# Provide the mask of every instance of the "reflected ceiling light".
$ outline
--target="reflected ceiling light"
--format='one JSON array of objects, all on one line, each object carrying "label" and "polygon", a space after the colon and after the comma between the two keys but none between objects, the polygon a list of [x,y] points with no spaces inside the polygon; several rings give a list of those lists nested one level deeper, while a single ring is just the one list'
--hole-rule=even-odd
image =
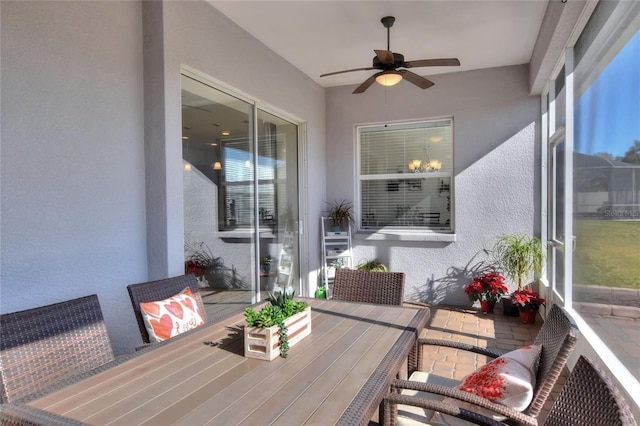
[{"label": "reflected ceiling light", "polygon": [[187,171],[191,171],[192,169],[192,167],[190,163],[186,162],[185,161],[184,170]]},{"label": "reflected ceiling light", "polygon": [[190,138],[187,136],[182,136],[183,141],[184,140],[188,140]]},{"label": "reflected ceiling light", "polygon": [[221,162],[219,161],[215,161],[213,165],[213,170],[220,170],[222,169]]},{"label": "reflected ceiling light", "polygon": [[222,135],[224,136],[228,136],[230,135],[230,131],[226,130],[224,131],[222,131]]},{"label": "reflected ceiling light", "polygon": [[399,72],[395,71],[385,71],[379,75],[375,78],[376,82],[383,86],[392,86],[398,84],[402,80],[402,76]]},{"label": "reflected ceiling light", "polygon": [[424,160],[414,159],[408,163],[408,168],[410,172],[417,173],[436,172],[440,170],[442,166],[441,161],[435,159],[431,159],[428,152],[429,144],[424,144],[422,148],[424,155]]},{"label": "reflected ceiling light", "polygon": [[442,141],[442,137],[440,136],[432,136],[431,138],[430,136],[430,141],[436,143],[437,143]]}]

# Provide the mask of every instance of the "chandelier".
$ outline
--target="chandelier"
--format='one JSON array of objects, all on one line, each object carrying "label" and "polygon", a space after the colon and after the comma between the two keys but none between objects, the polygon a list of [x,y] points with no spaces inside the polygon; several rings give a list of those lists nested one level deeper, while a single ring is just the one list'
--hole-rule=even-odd
[{"label": "chandelier", "polygon": [[436,172],[441,169],[441,162],[435,159],[430,159],[428,152],[429,144],[424,144],[422,148],[424,155],[424,160],[416,159],[413,160],[408,163],[408,167],[409,171],[415,173]]}]

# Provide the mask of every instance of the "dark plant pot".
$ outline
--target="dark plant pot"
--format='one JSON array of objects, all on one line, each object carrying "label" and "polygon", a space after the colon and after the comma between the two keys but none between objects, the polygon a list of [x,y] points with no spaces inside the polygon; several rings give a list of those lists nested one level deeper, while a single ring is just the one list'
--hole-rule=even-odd
[{"label": "dark plant pot", "polygon": [[495,300],[482,300],[480,301],[481,307],[481,312],[484,313],[493,313],[495,304]]},{"label": "dark plant pot", "polygon": [[341,226],[339,225],[333,225],[331,229],[333,231],[331,232],[337,233],[341,232]]},{"label": "dark plant pot", "polygon": [[512,316],[516,317],[519,316],[519,311],[517,307],[518,306],[514,304],[509,296],[503,296],[501,300],[502,302],[503,315],[508,316]]},{"label": "dark plant pot", "polygon": [[537,316],[537,311],[533,311],[521,310],[520,309],[519,314],[522,324],[535,324],[536,314]]},{"label": "dark plant pot", "polygon": [[263,272],[267,274],[269,274],[271,270],[271,264],[263,264],[262,267]]}]

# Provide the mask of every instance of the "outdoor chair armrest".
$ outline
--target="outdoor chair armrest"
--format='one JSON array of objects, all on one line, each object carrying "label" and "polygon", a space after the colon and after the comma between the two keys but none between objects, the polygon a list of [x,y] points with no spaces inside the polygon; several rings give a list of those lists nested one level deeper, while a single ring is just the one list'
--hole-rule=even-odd
[{"label": "outdoor chair armrest", "polygon": [[426,392],[456,399],[460,401],[467,402],[494,412],[516,421],[518,424],[536,426],[537,422],[535,418],[522,413],[502,404],[495,403],[487,399],[474,394],[446,386],[407,380],[394,380],[391,385],[391,392],[398,394],[398,389],[405,389]]},{"label": "outdoor chair armrest", "polygon": [[87,424],[72,419],[20,403],[0,404],[0,424],[4,425],[13,426],[81,426]]},{"label": "outdoor chair armrest", "polygon": [[490,349],[468,344],[461,342],[457,341],[440,339],[428,338],[422,337],[418,339],[418,343],[421,347],[425,345],[441,346],[459,349],[476,353],[488,356],[494,358],[500,357],[504,353]]},{"label": "outdoor chair armrest", "polygon": [[380,423],[385,426],[391,426],[397,424],[398,405],[409,405],[435,411],[462,419],[471,422],[475,424],[493,426],[504,426],[504,424],[491,418],[476,412],[466,410],[455,405],[445,403],[441,401],[426,399],[414,396],[405,395],[394,393],[388,393],[383,400]]}]

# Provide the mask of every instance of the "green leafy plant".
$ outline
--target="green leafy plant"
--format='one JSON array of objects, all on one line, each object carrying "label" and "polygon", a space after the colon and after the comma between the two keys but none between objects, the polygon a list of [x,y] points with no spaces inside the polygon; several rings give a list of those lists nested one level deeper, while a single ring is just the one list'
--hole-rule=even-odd
[{"label": "green leafy plant", "polygon": [[272,265],[274,261],[274,259],[270,256],[260,257],[260,264],[263,265]]},{"label": "green leafy plant", "polygon": [[329,266],[334,268],[337,269],[341,268],[345,266],[345,263],[344,258],[337,258],[331,262]]},{"label": "green leafy plant", "polygon": [[356,267],[357,270],[361,270],[375,272],[388,272],[388,267],[384,264],[376,259],[368,260],[359,263]]},{"label": "green leafy plant", "polygon": [[339,201],[334,201],[330,203],[326,203],[329,205],[328,216],[334,226],[340,226],[346,222],[353,224],[355,221],[353,210],[353,205],[349,202],[345,200]]},{"label": "green leafy plant", "polygon": [[288,330],[284,322],[288,318],[296,314],[305,310],[308,306],[307,302],[293,300],[295,291],[287,289],[283,291],[280,289],[268,293],[267,301],[271,302],[259,311],[249,307],[244,309],[246,323],[250,327],[267,328],[275,325],[279,326],[280,356],[284,358],[288,356],[289,343],[288,338]]},{"label": "green leafy plant", "polygon": [[493,254],[496,260],[507,276],[517,284],[518,290],[522,290],[530,284],[530,278],[535,278],[539,277],[544,259],[544,250],[540,239],[536,237],[528,235],[505,235],[500,237],[494,247]]}]

